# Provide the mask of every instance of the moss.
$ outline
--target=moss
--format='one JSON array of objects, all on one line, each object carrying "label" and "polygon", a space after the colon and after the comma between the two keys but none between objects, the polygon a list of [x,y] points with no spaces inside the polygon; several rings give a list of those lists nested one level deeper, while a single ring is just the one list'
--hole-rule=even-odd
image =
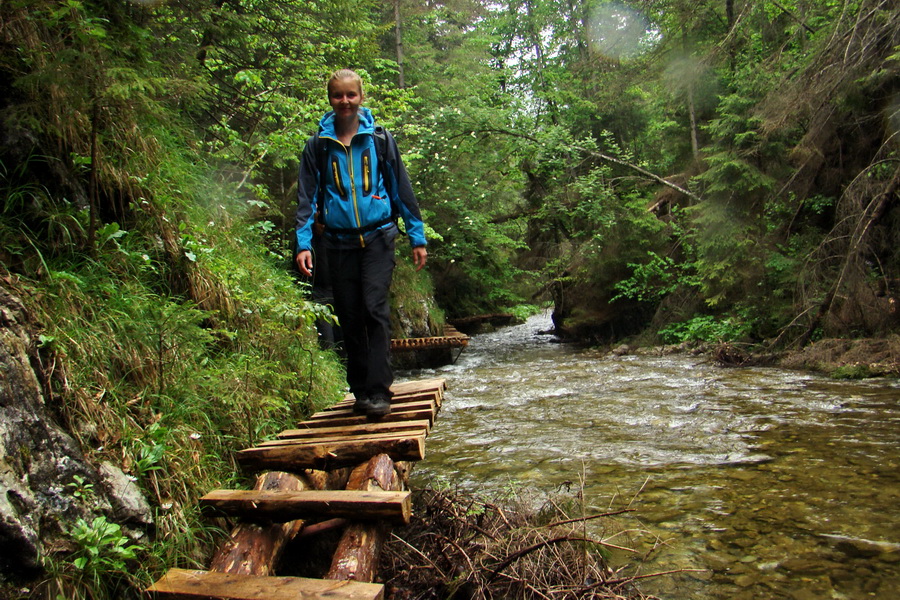
[{"label": "moss", "polygon": [[442,334],[445,318],[443,311],[437,306],[434,296],[433,284],[427,270],[416,272],[404,248],[400,243],[391,291],[391,307],[392,337],[398,338],[428,337]]}]

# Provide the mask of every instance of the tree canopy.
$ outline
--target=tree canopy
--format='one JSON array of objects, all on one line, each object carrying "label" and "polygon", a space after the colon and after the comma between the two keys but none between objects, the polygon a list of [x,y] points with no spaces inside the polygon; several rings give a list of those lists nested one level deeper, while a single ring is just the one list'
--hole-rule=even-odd
[{"label": "tree canopy", "polygon": [[433,277],[439,302],[450,316],[501,309],[551,294],[561,329],[607,340],[652,327],[655,331],[703,313],[742,322],[740,331],[756,338],[802,339],[828,332],[891,330],[888,301],[897,276],[889,225],[896,193],[897,9],[885,0],[723,2],[556,0],[410,2],[357,0],[331,2],[171,1],[91,2],[7,2],[2,10],[4,111],[8,141],[2,156],[9,189],[34,182],[41,169],[55,171],[50,194],[91,210],[86,240],[105,224],[130,220],[141,197],[158,196],[165,183],[154,180],[170,161],[172,144],[190,151],[247,200],[274,253],[289,253],[296,157],[324,109],[323,81],[336,67],[352,67],[364,74],[372,109],[398,135],[433,235]]},{"label": "tree canopy", "polygon": [[[900,287],[900,10],[892,0],[390,0],[5,0],[0,6],[0,280],[30,294],[47,324],[40,350],[80,367],[47,380],[65,401],[60,410],[72,422],[103,413],[121,434],[83,433],[82,444],[125,456],[144,486],[171,495],[151,474],[170,459],[160,448],[191,448],[188,419],[200,419],[208,430],[247,440],[266,431],[279,415],[307,411],[334,394],[336,361],[314,350],[313,323],[328,311],[303,299],[305,289],[289,279],[298,157],[327,105],[324,83],[336,68],[355,68],[366,82],[367,103],[398,140],[426,219],[430,244],[427,322],[551,303],[558,333],[605,344],[640,334],[650,342],[739,341],[777,347],[805,344],[822,336],[885,336],[898,332]],[[169,531],[190,529],[180,520]]]}]

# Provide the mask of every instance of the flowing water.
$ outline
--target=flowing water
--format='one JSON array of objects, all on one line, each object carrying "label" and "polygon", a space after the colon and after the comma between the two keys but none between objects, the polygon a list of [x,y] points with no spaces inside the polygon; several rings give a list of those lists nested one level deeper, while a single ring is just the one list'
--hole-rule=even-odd
[{"label": "flowing water", "polygon": [[650,555],[642,562],[635,554],[615,551],[610,563],[641,574],[684,569],[678,574],[641,580],[640,589],[664,599],[900,599],[900,383],[894,380],[836,381],[816,375],[767,368],[723,369],[697,356],[608,355],[558,343],[540,332],[552,327],[546,314],[519,326],[473,337],[455,364],[432,371],[405,374],[411,377],[444,377],[449,385],[440,417],[427,443],[427,456],[413,473],[418,486],[444,479],[465,490],[500,496],[516,489],[548,494],[583,488],[588,514],[629,507],[636,511],[612,518],[589,521],[591,535]]}]

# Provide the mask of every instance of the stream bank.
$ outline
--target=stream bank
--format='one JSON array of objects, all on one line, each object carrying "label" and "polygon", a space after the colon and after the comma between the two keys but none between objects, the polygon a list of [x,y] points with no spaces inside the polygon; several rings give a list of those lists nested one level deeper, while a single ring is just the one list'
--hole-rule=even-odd
[{"label": "stream bank", "polygon": [[587,531],[591,536],[635,550],[647,561],[635,560],[632,553],[613,554],[612,564],[631,564],[629,574],[684,570],[677,576],[642,583],[641,587],[665,599],[863,598],[900,587],[900,528],[896,515],[900,491],[899,382],[893,379],[834,380],[815,373],[767,367],[721,368],[705,355],[616,353],[556,342],[542,334],[551,326],[541,318],[473,338],[458,362],[433,371],[449,384],[441,421],[429,440],[429,455],[413,475],[421,480],[448,481],[461,490],[502,496],[512,489],[549,493],[568,488],[584,497],[588,513],[635,507],[636,513],[617,517],[615,523],[592,522]]},{"label": "stream bank", "polygon": [[700,342],[688,342],[678,345],[656,346],[635,346],[625,343],[613,347],[610,351],[613,355],[622,356],[631,354],[649,356],[686,355],[705,358],[719,366],[730,367],[773,367],[824,374],[837,379],[861,379],[877,377],[900,378],[900,335],[891,335],[881,338],[859,338],[855,339],[829,338],[812,343],[801,349],[767,352],[754,345],[724,342],[715,344]]}]

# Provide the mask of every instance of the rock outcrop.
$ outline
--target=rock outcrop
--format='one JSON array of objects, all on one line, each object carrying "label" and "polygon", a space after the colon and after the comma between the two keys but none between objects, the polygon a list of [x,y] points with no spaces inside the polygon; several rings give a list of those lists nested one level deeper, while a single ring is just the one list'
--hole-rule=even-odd
[{"label": "rock outcrop", "polygon": [[0,571],[29,578],[40,573],[42,556],[55,549],[66,547],[66,534],[80,517],[89,521],[100,513],[112,520],[127,520],[146,525],[149,519],[145,500],[135,498],[135,489],[128,489],[129,500],[120,499],[107,481],[122,479],[115,474],[115,467],[105,469],[106,477],[89,464],[75,439],[58,423],[46,394],[35,336],[35,324],[21,300],[0,285]]}]

